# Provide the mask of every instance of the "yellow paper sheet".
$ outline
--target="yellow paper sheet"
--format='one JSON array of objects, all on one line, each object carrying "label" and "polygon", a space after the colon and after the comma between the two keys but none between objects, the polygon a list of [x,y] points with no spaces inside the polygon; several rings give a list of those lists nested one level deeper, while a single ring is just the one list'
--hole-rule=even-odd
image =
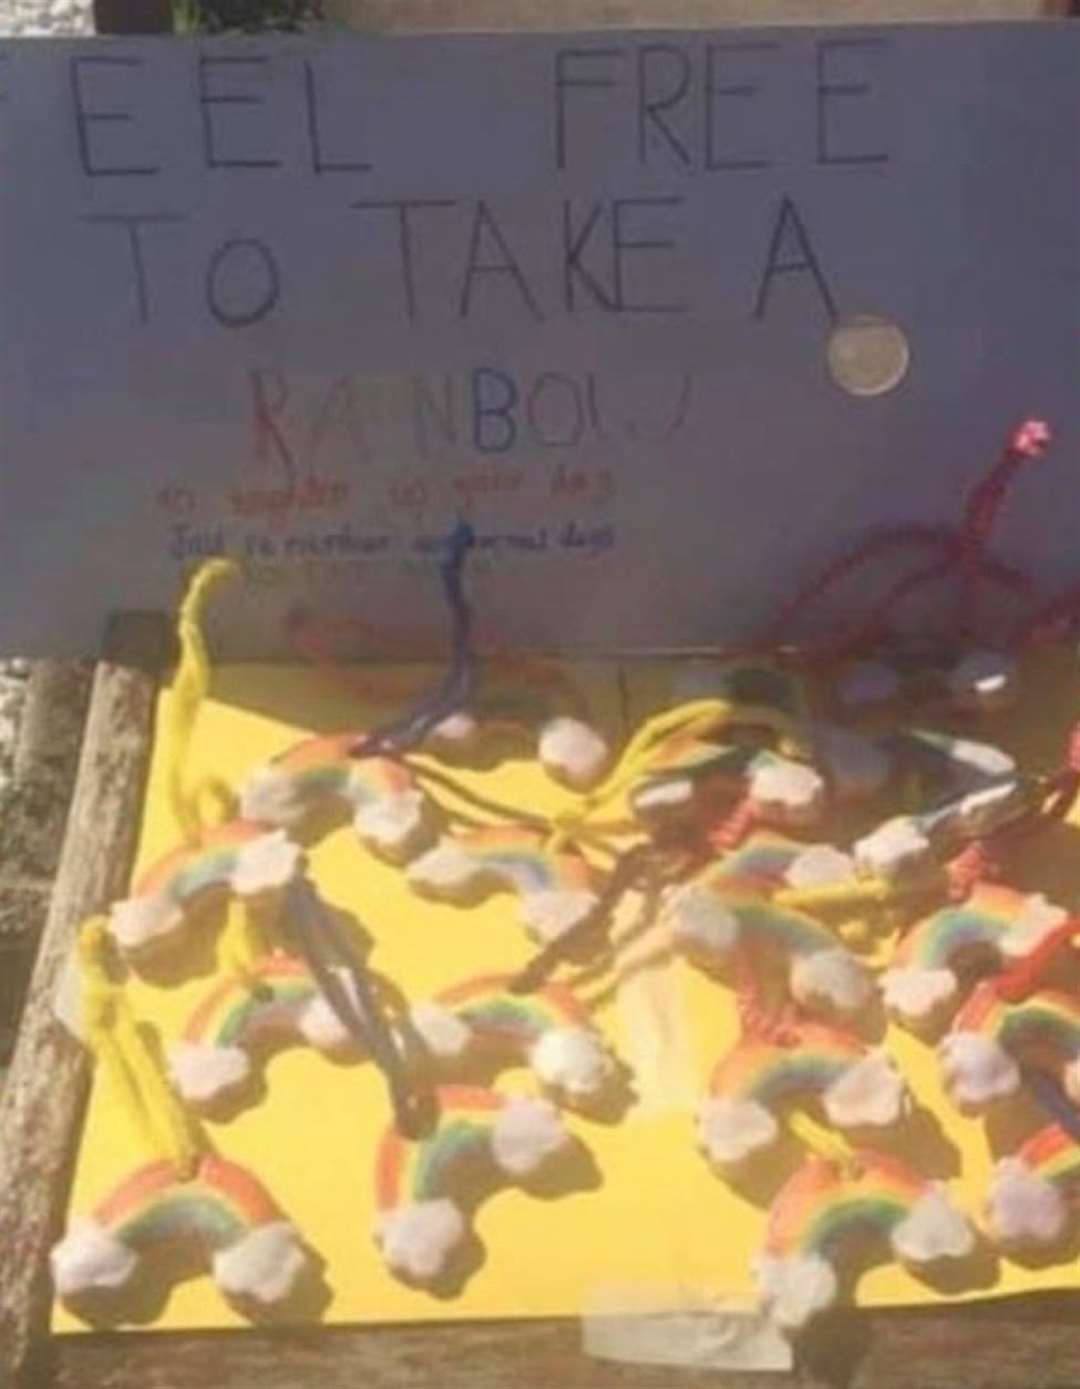
[{"label": "yellow paper sheet", "polygon": [[[762,1240],[765,1206],[715,1176],[695,1147],[692,1108],[718,1056],[737,1039],[731,994],[681,962],[662,957],[618,987],[605,975],[580,991],[595,1004],[594,1021],[636,1071],[638,1102],[618,1123],[598,1123],[569,1113],[565,1120],[589,1156],[568,1173],[564,1190],[535,1195],[508,1187],[484,1202],[474,1223],[484,1255],[459,1292],[448,1298],[403,1285],[387,1272],[373,1240],[373,1156],[390,1114],[382,1080],[372,1064],[336,1065],[310,1049],[293,1046],[268,1062],[265,1099],[226,1123],[206,1124],[217,1150],[255,1172],[324,1263],[324,1294],[308,1311],[329,1323],[573,1315],[612,1287],[665,1286],[688,1297],[754,1295],[748,1260]],[[374,939],[369,963],[417,1001],[472,975],[515,970],[534,950],[516,920],[516,899],[501,894],[471,908],[422,901],[406,886],[402,873],[361,848],[349,828],[326,837],[311,853],[312,876],[326,899],[362,920]],[[239,784],[250,770],[312,732],[367,726],[386,711],[336,693],[312,672],[248,667],[219,670],[198,725],[191,770]],[[984,1121],[962,1118],[943,1095],[931,1048],[893,1026],[885,1043],[903,1071],[922,1112],[882,1145],[904,1153],[918,1170],[948,1180],[954,1199],[977,1218],[993,1164]],[[1071,1259],[1035,1268],[994,1256],[969,1283],[942,1291],[892,1263],[876,1267],[859,1280],[857,1301],[866,1305],[903,1304],[1077,1285],[1080,1280]],[[1027,682],[1021,713],[987,725],[986,735],[1017,752],[1032,769],[1053,766],[1080,696],[1072,661],[1062,656]],[[86,1212],[147,1154],[106,1082],[94,1084],[78,1158],[70,1211]],[[614,739],[671,696],[671,664],[574,668],[596,715]],[[129,990],[136,1010],[168,1043],[208,988],[214,966],[214,940],[193,944],[188,963],[199,975],[164,988],[136,977]],[[137,1311],[143,1324],[164,1328],[229,1327],[247,1324],[222,1299],[208,1276],[191,1276],[173,1286],[162,1304]],[[1066,908],[1077,904],[1080,864],[1071,827],[1033,850],[1021,866],[1022,886],[1046,891]],[[555,810],[570,799],[523,756],[471,778],[473,785],[534,809]],[[178,839],[164,790],[165,752],[158,739],[137,862],[141,870]],[[495,1082],[503,1090],[531,1090],[531,1077],[514,1070]],[[53,1322],[61,1333],[83,1330],[86,1324],[59,1306]],[[623,926],[639,906],[633,899],[623,905]]]}]

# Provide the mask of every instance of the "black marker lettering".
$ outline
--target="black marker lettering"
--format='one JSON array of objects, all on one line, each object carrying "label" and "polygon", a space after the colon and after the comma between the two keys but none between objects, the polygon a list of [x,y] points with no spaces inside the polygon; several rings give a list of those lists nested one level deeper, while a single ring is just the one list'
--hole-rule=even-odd
[{"label": "black marker lettering", "polygon": [[363,211],[378,210],[391,210],[397,213],[400,267],[405,308],[408,319],[414,322],[419,316],[417,304],[414,263],[413,227],[410,214],[416,209],[447,208],[456,206],[455,200],[441,199],[414,199],[409,200],[375,201],[360,201],[351,204],[352,208]]},{"label": "black marker lettering", "polygon": [[[889,47],[886,39],[835,39],[820,41],[817,46],[817,155],[819,165],[861,165],[887,163],[890,157],[886,151],[855,151],[837,152],[833,145],[828,103],[843,99],[867,98],[874,90],[869,82],[838,82],[830,80],[828,59],[831,54],[841,51],[881,52]],[[859,121],[859,111],[857,106],[852,118],[856,125]]]},{"label": "black marker lettering", "polygon": [[239,156],[227,157],[221,153],[218,141],[220,133],[215,125],[212,107],[258,107],[266,104],[261,97],[249,94],[212,92],[209,86],[209,72],[212,68],[241,69],[246,68],[262,69],[268,60],[260,56],[244,56],[210,57],[200,54],[198,60],[198,94],[202,119],[205,163],[209,169],[270,169],[280,167],[281,160],[265,157]]},{"label": "black marker lettering", "polygon": [[367,161],[335,161],[326,159],[324,155],[323,142],[316,77],[314,66],[310,60],[304,62],[306,108],[308,132],[313,170],[318,174],[337,172],[369,172],[373,166]]},{"label": "black marker lettering", "polygon": [[[570,376],[557,372],[543,372],[537,378],[529,394],[526,404],[526,415],[529,427],[537,442],[545,447],[554,448],[573,447],[581,441],[585,427],[585,411],[578,383]],[[561,393],[570,405],[571,417],[568,428],[559,431],[552,429],[546,431],[542,428],[543,413],[554,414],[551,410],[545,412],[542,407],[545,396],[551,396],[556,391]]]},{"label": "black marker lettering", "polygon": [[566,167],[568,130],[566,104],[566,92],[573,90],[605,90],[617,85],[615,79],[607,75],[575,75],[568,65],[572,63],[599,63],[621,62],[625,52],[619,48],[591,48],[587,49],[559,49],[555,56],[555,144],[556,166],[560,170]]},{"label": "black marker lettering", "polygon": [[[648,163],[650,127],[674,154],[678,162],[688,168],[693,163],[686,145],[662,113],[669,111],[683,100],[690,86],[691,68],[689,59],[684,50],[669,43],[646,44],[638,50],[637,75],[638,162],[644,165]],[[652,75],[654,70],[669,66],[674,59],[674,82],[665,83],[666,89],[657,96],[652,89]]]},{"label": "black marker lettering", "polygon": [[[473,281],[476,275],[508,275],[517,288],[528,310],[536,321],[543,321],[543,317],[521,268],[512,253],[493,215],[484,201],[480,200],[476,205],[465,273],[462,284],[459,306],[459,317],[466,318],[470,315]],[[482,243],[486,236],[492,242],[499,258],[492,260],[481,260]]]},{"label": "black marker lettering", "polygon": [[96,158],[91,139],[91,126],[103,124],[132,124],[134,119],[130,111],[113,109],[88,109],[82,83],[83,69],[90,68],[134,69],[143,66],[141,59],[116,55],[90,55],[70,58],[69,73],[78,150],[82,170],[87,177],[151,176],[160,172],[160,166],[143,164],[127,165],[101,163]]},{"label": "black marker lettering", "polygon": [[[266,244],[254,238],[234,238],[225,241],[214,251],[208,266],[206,278],[206,294],[207,304],[213,317],[224,326],[232,328],[251,326],[264,318],[275,308],[280,296],[280,275],[275,258]],[[219,284],[220,279],[228,264],[242,266],[246,261],[248,265],[261,267],[257,273],[263,282],[253,295],[248,285],[244,288],[251,302],[242,307],[231,306],[223,302]],[[238,296],[234,293],[231,297],[235,300]]]},{"label": "black marker lettering", "polygon": [[600,306],[612,312],[617,307],[614,300],[589,269],[581,264],[581,258],[604,212],[604,206],[601,202],[593,205],[584,223],[575,229],[573,215],[573,206],[570,200],[563,200],[563,266],[564,300],[567,313],[576,312],[575,284],[578,280]]},{"label": "black marker lettering", "polygon": [[[753,316],[759,319],[764,318],[774,277],[781,275],[809,273],[812,277],[828,317],[834,320],[837,315],[834,301],[826,279],[815,254],[804,224],[794,203],[789,197],[783,197],[771,237],[765,267],[758,291]],[[793,244],[791,252],[785,254],[785,242],[788,238]]]},{"label": "black marker lettering", "polygon": [[630,252],[670,251],[676,248],[677,243],[669,239],[628,239],[625,233],[624,218],[643,209],[679,207],[686,201],[681,197],[615,199],[612,203],[612,242],[614,298],[617,311],[629,313],[682,313],[686,311],[686,304],[666,303],[628,302],[625,291],[625,257]]},{"label": "black marker lettering", "polygon": [[[728,170],[750,170],[770,167],[774,160],[762,156],[729,153],[724,156],[718,154],[716,136],[716,104],[721,99],[746,101],[754,98],[760,89],[760,82],[750,80],[734,83],[718,84],[717,79],[717,65],[720,57],[735,53],[767,53],[777,51],[780,46],[777,42],[757,41],[712,43],[706,45],[704,98],[705,102],[705,167],[707,171]],[[735,123],[742,124],[742,112]]]},{"label": "black marker lettering", "polygon": [[[414,431],[417,450],[423,459],[430,456],[431,440],[429,433],[429,419],[434,425],[442,445],[453,446],[458,442],[457,417],[454,378],[448,371],[442,378],[442,401],[436,400],[433,388],[426,377],[416,375],[412,378]],[[475,390],[474,386],[474,422],[475,418]]]},{"label": "black marker lettering", "polygon": [[82,218],[85,222],[120,226],[126,230],[131,261],[137,314],[140,324],[148,324],[150,317],[150,295],[143,243],[140,228],[145,224],[180,223],[186,219],[180,215],[167,213],[150,213],[146,214],[90,214]]}]

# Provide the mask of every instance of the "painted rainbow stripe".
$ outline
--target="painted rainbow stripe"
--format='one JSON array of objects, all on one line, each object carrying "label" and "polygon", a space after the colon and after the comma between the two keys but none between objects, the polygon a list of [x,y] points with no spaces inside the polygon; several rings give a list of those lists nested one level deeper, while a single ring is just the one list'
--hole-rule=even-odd
[{"label": "painted rainbow stripe", "polygon": [[692,882],[715,895],[719,904],[732,913],[738,923],[740,941],[767,943],[795,957],[802,957],[825,951],[835,952],[838,948],[838,940],[832,932],[813,917],[792,908],[779,906],[746,889],[744,881],[724,879],[722,862],[718,869],[711,868]]},{"label": "painted rainbow stripe", "polygon": [[806,1022],[798,1028],[798,1043],[790,1046],[780,1046],[755,1037],[744,1038],[715,1066],[710,1083],[710,1095],[755,1102],[769,1108],[795,1095],[810,1093],[820,1094],[868,1055],[867,1049],[858,1038],[823,1025]]},{"label": "painted rainbow stripe", "polygon": [[355,732],[315,737],[301,742],[270,763],[269,767],[287,783],[296,802],[310,808],[328,798],[341,798],[356,809],[387,797],[403,794],[415,789],[415,782],[407,767],[400,762],[380,757],[354,758],[349,751],[360,736]]},{"label": "painted rainbow stripe", "polygon": [[894,953],[893,967],[904,966],[932,969],[948,967],[961,950],[982,947],[998,950],[1002,939],[1015,925],[1028,900],[1026,896],[1003,886],[981,884],[965,902],[938,910],[919,921],[906,934]]},{"label": "painted rainbow stripe", "polygon": [[93,1220],[132,1249],[141,1249],[177,1238],[195,1236],[209,1249],[227,1248],[256,1227],[282,1220],[281,1213],[265,1189],[250,1172],[213,1154],[203,1158],[193,1179],[181,1180],[170,1162],[158,1161],[142,1167],[127,1176],[93,1212]]},{"label": "painted rainbow stripe", "polygon": [[588,1016],[568,987],[557,983],[549,983],[528,996],[509,993],[510,976],[497,975],[481,977],[465,981],[436,995],[434,1002],[450,1010],[480,1038],[497,1046],[514,1045],[526,1049],[547,1032],[564,1027],[587,1028],[591,1025]]},{"label": "painted rainbow stripe", "polygon": [[993,1040],[1010,1052],[1021,1049],[1029,1053],[1047,1048],[1058,1058],[1080,1054],[1080,1001],[1058,991],[1043,990],[1018,1005],[1010,1005],[999,998],[990,979],[976,989],[954,1018],[953,1032],[974,1032]]},{"label": "painted rainbow stripe", "polygon": [[485,1154],[489,1149],[493,1124],[506,1101],[496,1092],[475,1087],[448,1086],[439,1088],[436,1094],[440,1115],[438,1126],[430,1136],[418,1142],[410,1142],[394,1127],[388,1128],[379,1144],[375,1164],[375,1199],[378,1212],[389,1212],[407,1204],[434,1200],[447,1194],[449,1177],[460,1162]]},{"label": "painted rainbow stripe", "polygon": [[248,820],[238,819],[207,831],[200,845],[178,847],[154,862],[136,881],[132,896],[138,898],[163,895],[179,906],[187,905],[205,891],[226,887],[236,865],[238,855],[244,847],[267,833],[266,825]]},{"label": "painted rainbow stripe", "polygon": [[1072,1186],[1080,1176],[1080,1145],[1057,1124],[1050,1124],[1029,1137],[1014,1155],[1040,1177],[1056,1186]]},{"label": "painted rainbow stripe", "polygon": [[252,1045],[264,1036],[292,1029],[301,1010],[321,996],[317,985],[303,960],[283,953],[276,953],[259,960],[249,978],[231,977],[220,981],[203,999],[188,1019],[181,1035],[185,1042],[223,1047]]},{"label": "painted rainbow stripe", "polygon": [[880,1153],[858,1152],[858,1176],[847,1178],[835,1164],[818,1157],[810,1157],[783,1187],[769,1213],[764,1252],[775,1259],[814,1254],[831,1259],[837,1243],[857,1229],[868,1229],[887,1235],[910,1214],[915,1204],[930,1191],[930,1184],[897,1159]]},{"label": "painted rainbow stripe", "polygon": [[713,867],[713,881],[739,883],[747,890],[758,884],[764,892],[784,885],[786,871],[797,856],[805,851],[806,845],[766,829],[756,829],[741,844],[728,853]]}]

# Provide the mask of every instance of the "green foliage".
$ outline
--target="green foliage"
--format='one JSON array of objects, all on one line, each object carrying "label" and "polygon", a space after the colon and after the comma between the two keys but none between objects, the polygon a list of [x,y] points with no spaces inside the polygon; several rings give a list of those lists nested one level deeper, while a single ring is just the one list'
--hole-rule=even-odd
[{"label": "green foliage", "polygon": [[290,31],[299,29],[303,24],[322,20],[322,0],[174,0],[174,28],[179,33],[217,33],[231,31],[253,32],[267,30]]}]

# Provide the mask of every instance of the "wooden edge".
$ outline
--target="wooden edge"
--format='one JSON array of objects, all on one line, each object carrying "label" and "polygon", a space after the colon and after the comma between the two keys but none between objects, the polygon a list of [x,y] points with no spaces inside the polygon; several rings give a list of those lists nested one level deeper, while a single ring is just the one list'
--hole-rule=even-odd
[{"label": "wooden edge", "polygon": [[75,1146],[86,1095],[88,1070],[83,1049],[57,1022],[52,1009],[58,983],[80,920],[126,892],[136,845],[152,741],[155,698],[166,645],[166,619],[156,614],[139,613],[120,616],[109,625],[102,659],[95,671],[77,776],[57,874],[31,980],[11,1067],[0,1095],[0,1383],[42,1383],[34,1358],[45,1352],[51,1301],[47,1254],[62,1225]]}]

